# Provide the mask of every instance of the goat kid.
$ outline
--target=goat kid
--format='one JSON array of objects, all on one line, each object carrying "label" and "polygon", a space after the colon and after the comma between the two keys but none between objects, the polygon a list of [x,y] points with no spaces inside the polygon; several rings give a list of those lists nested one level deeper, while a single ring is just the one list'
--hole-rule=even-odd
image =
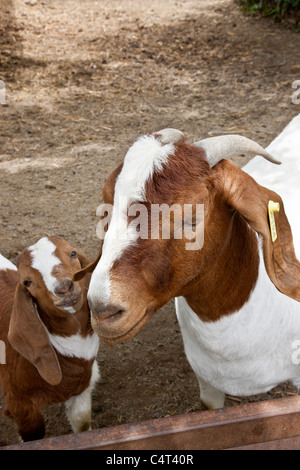
[{"label": "goat kid", "polygon": [[[285,210],[291,223],[298,256],[300,252],[299,183],[300,114],[287,127],[269,147],[267,151],[254,142],[240,136],[225,136],[210,138],[190,145],[179,130],[165,129],[154,134],[140,137],[129,150],[123,162],[109,177],[103,189],[104,203],[114,204],[111,220],[104,239],[103,248],[94,262],[77,274],[76,279],[94,269],[88,293],[88,298],[92,313],[92,324],[96,332],[109,343],[124,341],[135,335],[147,322],[152,314],[174,297],[186,355],[199,381],[202,401],[210,408],[223,407],[225,394],[241,396],[265,392],[290,379],[295,386],[300,387],[300,365],[293,358],[295,344],[300,344],[300,264],[295,255],[292,232]],[[137,202],[149,208],[153,204],[204,204],[204,224],[195,227],[195,231],[204,230],[204,244],[201,250],[189,251],[185,248],[187,239],[177,239],[172,233],[170,239],[143,239],[131,234],[128,207]],[[259,154],[269,161],[255,157],[244,171],[225,159],[233,154]],[[280,204],[280,211],[274,214],[278,237],[272,242],[268,217],[269,200]],[[282,166],[271,166],[270,162],[279,163],[269,153],[283,159]],[[127,234],[127,239],[119,237],[121,229]],[[277,192],[282,193],[285,205]],[[149,213],[148,227],[152,227]]]},{"label": "goat kid", "polygon": [[99,378],[99,373],[96,358],[100,338],[91,330],[90,313],[87,302],[88,277],[81,281],[72,283],[72,274],[91,263],[86,257],[79,253],[63,239],[57,236],[42,238],[19,255],[16,266],[1,255],[0,260],[0,340],[4,342],[6,351],[5,364],[0,364],[0,380],[5,401],[5,415],[11,417],[16,422],[20,436],[25,441],[43,438],[45,431],[45,424],[40,410],[48,403],[64,402],[69,420],[74,432],[80,432],[91,428],[91,396],[93,388]]}]

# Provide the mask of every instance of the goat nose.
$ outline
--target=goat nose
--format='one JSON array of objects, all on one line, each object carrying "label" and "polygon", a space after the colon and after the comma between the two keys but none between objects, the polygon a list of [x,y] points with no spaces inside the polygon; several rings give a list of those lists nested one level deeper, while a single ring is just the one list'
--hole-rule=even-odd
[{"label": "goat nose", "polygon": [[55,287],[54,292],[57,295],[64,295],[70,292],[74,285],[71,279],[65,279],[60,281],[58,286]]}]

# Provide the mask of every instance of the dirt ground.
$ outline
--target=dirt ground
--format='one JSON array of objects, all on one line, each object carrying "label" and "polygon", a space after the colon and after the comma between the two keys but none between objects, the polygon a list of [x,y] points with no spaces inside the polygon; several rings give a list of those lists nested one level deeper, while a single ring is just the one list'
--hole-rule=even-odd
[{"label": "dirt ground", "polygon": [[[0,104],[0,216],[0,252],[14,262],[19,252],[45,234],[59,234],[92,259],[96,255],[99,244],[96,234],[96,208],[101,202],[101,189],[109,173],[121,162],[129,145],[141,134],[167,127],[182,129],[191,141],[224,132],[243,134],[266,146],[300,110],[300,106],[292,103],[292,82],[300,78],[300,35],[294,32],[292,23],[279,24],[270,19],[249,16],[240,11],[238,4],[231,0],[155,0],[147,3],[136,0],[0,0],[0,78],[6,86],[5,106]],[[155,314],[140,334],[127,343],[111,347],[101,344],[99,357],[102,379],[95,390],[93,406],[93,429],[202,410],[197,381],[184,355],[181,337],[172,302]],[[49,405],[44,412],[47,425],[47,437],[71,433],[62,405]],[[276,398],[296,394],[295,390],[287,383],[266,394],[253,397],[227,397],[225,406],[234,406],[244,402]],[[15,444],[18,440],[13,422],[0,416],[0,445]],[[236,158],[235,162],[240,166],[248,160]],[[0,88],[0,103],[4,101],[4,90]],[[3,399],[0,395],[0,412],[3,407]]]}]

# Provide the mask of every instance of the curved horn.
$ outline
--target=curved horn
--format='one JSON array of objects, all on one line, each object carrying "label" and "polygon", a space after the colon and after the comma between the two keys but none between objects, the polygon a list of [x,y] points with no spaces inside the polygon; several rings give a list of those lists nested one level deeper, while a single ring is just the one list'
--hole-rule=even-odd
[{"label": "curved horn", "polygon": [[216,164],[221,160],[224,159],[234,154],[248,153],[261,156],[275,164],[281,164],[281,162],[272,157],[265,149],[255,142],[245,137],[237,135],[224,135],[222,136],[212,137],[193,143],[195,145],[204,149],[206,153],[206,157],[212,168]]},{"label": "curved horn", "polygon": [[154,133],[158,136],[160,142],[165,145],[166,144],[176,143],[184,137],[184,134],[179,130],[172,128],[166,128],[164,129]]}]

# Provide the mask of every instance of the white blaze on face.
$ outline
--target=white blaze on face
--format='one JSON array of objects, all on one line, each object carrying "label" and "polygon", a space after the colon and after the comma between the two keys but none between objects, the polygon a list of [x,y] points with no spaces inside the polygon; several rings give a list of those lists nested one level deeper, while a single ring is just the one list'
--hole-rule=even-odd
[{"label": "white blaze on face", "polygon": [[175,150],[173,143],[163,145],[163,142],[151,135],[140,137],[132,146],[128,151],[125,157],[122,170],[116,182],[114,197],[114,204],[111,221],[107,232],[105,236],[101,258],[92,276],[88,294],[88,298],[92,302],[98,298],[101,292],[101,301],[105,303],[109,301],[111,290],[109,271],[113,264],[121,255],[125,249],[137,240],[137,233],[135,229],[128,227],[127,220],[127,211],[128,207],[132,202],[145,201],[145,184],[152,176],[154,171],[161,171],[169,156],[173,154]]},{"label": "white blaze on face", "polygon": [[32,259],[32,267],[39,271],[47,288],[50,292],[54,294],[54,290],[57,285],[57,281],[55,277],[51,274],[54,267],[62,263],[54,254],[56,247],[57,246],[46,237],[43,237],[34,245],[28,248],[29,252],[31,253]]}]

